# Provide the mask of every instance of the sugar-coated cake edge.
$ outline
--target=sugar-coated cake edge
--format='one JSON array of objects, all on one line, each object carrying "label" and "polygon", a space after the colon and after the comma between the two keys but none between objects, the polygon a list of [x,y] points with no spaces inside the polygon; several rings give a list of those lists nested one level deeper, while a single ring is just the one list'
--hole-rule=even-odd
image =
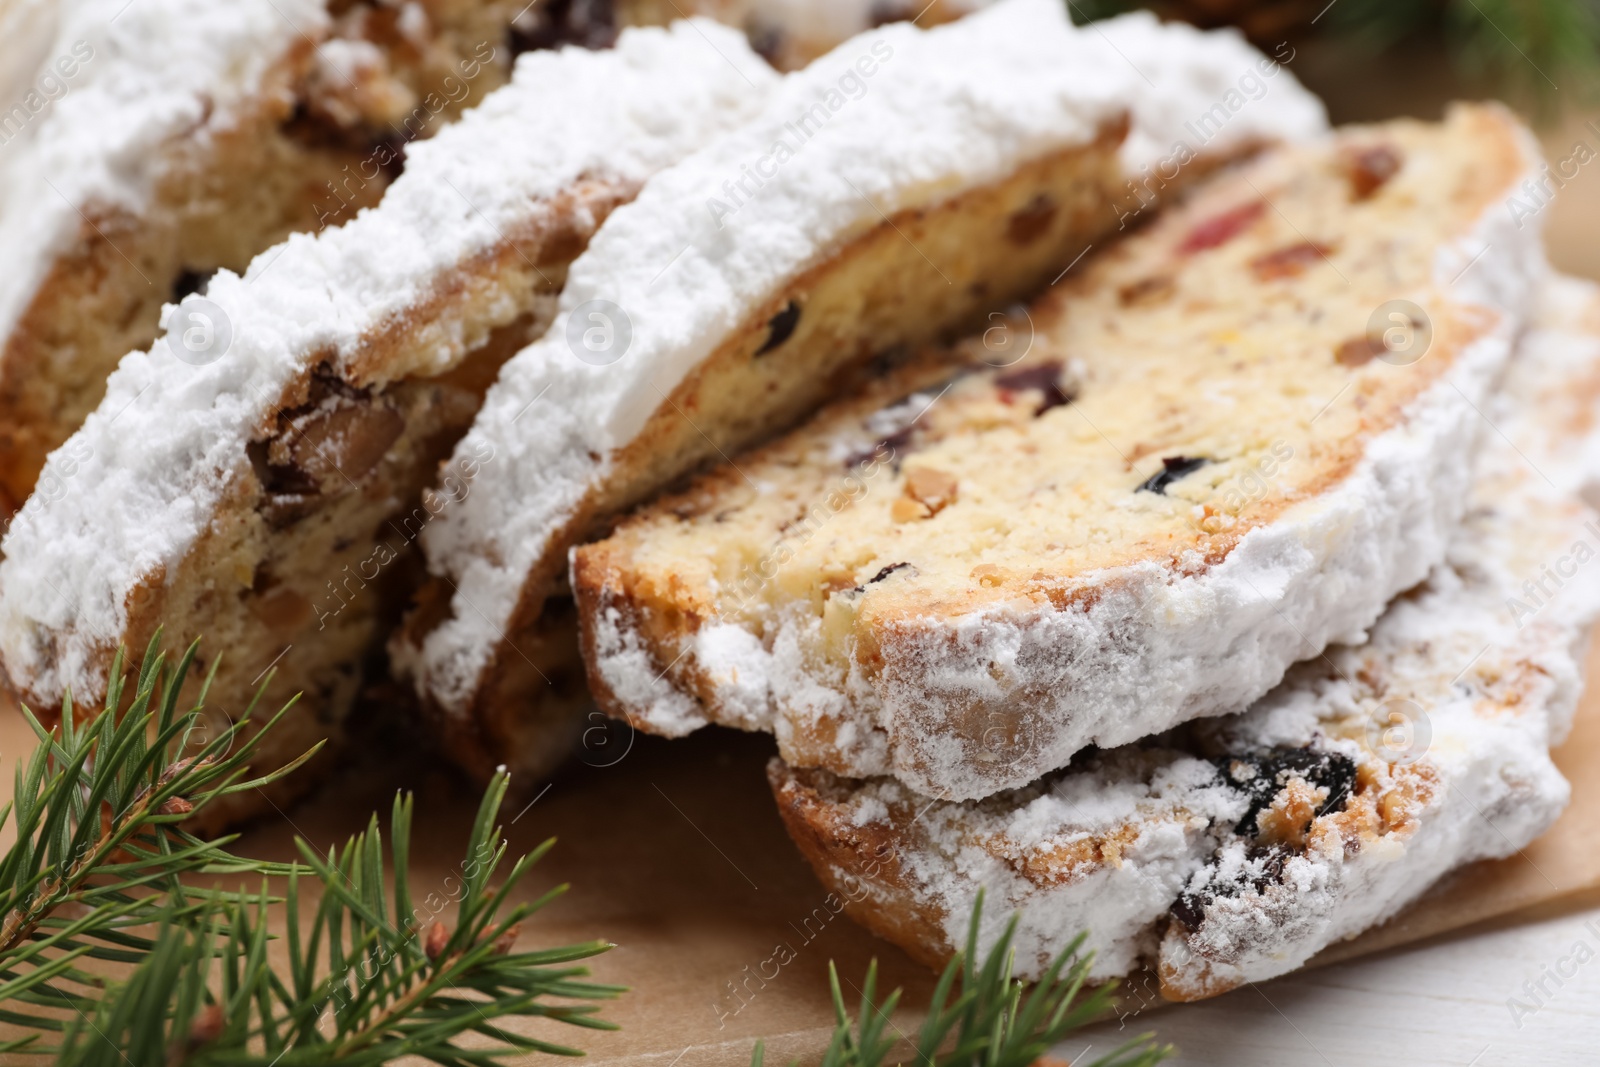
[{"label": "sugar-coated cake edge", "polygon": [[[451,713],[467,710],[520,605],[527,575],[606,471],[606,456],[637,432],[665,395],[771,290],[844,238],[931,195],[948,196],[998,178],[1028,159],[1093,137],[1098,126],[1126,106],[1141,132],[1123,152],[1128,171],[1158,164],[1193,138],[1172,119],[1173,108],[1272,69],[1271,91],[1195,149],[1220,154],[1259,141],[1307,136],[1325,129],[1325,111],[1293,78],[1232,34],[1206,34],[1132,14],[1092,30],[1074,30],[1051,0],[1007,0],[950,26],[925,31],[891,25],[849,41],[790,80],[760,119],[653,180],[634,204],[618,212],[574,268],[554,330],[508,365],[462,450],[490,441],[518,457],[494,471],[492,486],[425,535],[430,568],[455,588],[450,619],[395,652],[426,698]],[[561,325],[574,309],[594,299],[622,305],[635,332],[624,363],[590,366],[572,358]],[[841,100],[840,112],[759,187],[760,207],[747,213],[733,182],[764,161],[795,115],[837,93],[846,78],[863,87],[864,103]],[[890,135],[896,151],[886,167],[880,147]],[[536,402],[538,418],[520,421]]]},{"label": "sugar-coated cake edge", "polygon": [[[1099,979],[1158,963],[1165,996],[1191,1000],[1295,969],[1320,949],[1390,917],[1448,872],[1475,859],[1512,855],[1549,826],[1566,804],[1569,787],[1550,759],[1548,747],[1564,738],[1579,696],[1588,634],[1600,608],[1600,575],[1562,567],[1560,580],[1542,577],[1582,543],[1591,557],[1600,543],[1600,518],[1576,499],[1597,480],[1593,402],[1600,393],[1600,290],[1591,283],[1556,279],[1491,416],[1507,436],[1486,441],[1468,520],[1426,585],[1392,604],[1367,645],[1331,648],[1327,662],[1308,662],[1251,711],[1200,725],[1200,731],[1116,749],[1019,791],[975,802],[928,801],[889,779],[857,782],[774,763],[769,773],[789,830],[815,869],[867,926],[935,966],[960,945],[978,888],[987,890],[982,936],[992,941],[1012,911],[1021,909],[1018,973],[1036,976],[1069,936],[1088,928]],[[1344,786],[1309,791],[1303,820],[1322,802],[1341,802],[1306,824],[1291,819],[1294,785],[1280,791],[1254,824],[1265,833],[1309,825],[1296,854],[1267,864],[1232,824],[1250,810],[1247,792],[1225,787],[1216,752],[1253,755],[1296,751],[1349,764]],[[1536,604],[1525,588],[1529,576],[1545,587]]]},{"label": "sugar-coated cake edge", "polygon": [[[163,583],[214,521],[218,507],[249,465],[245,447],[312,363],[331,359],[342,374],[365,385],[444,370],[468,339],[444,335],[424,365],[392,366],[365,349],[364,338],[456,281],[446,275],[503,242],[503,232],[551,210],[586,210],[581,195],[561,201],[584,181],[636,189],[647,175],[746,116],[778,79],[734,30],[699,18],[662,29],[630,29],[611,51],[530,52],[519,59],[512,82],[439,136],[411,147],[406,173],[391,187],[382,206],[315,236],[300,234],[258,256],[243,277],[223,270],[213,278],[204,297],[229,321],[233,342],[221,359],[199,367],[178,360],[164,340],[124,358],[100,407],[47,465],[66,489],[47,500],[34,496],[10,525],[0,566],[0,653],[13,683],[33,701],[53,705],[69,687],[81,701],[104,691],[110,655],[127,634],[131,599],[147,583]],[[569,95],[582,106],[549,109],[548,98]],[[167,306],[163,319],[169,326],[186,305]],[[528,115],[546,129],[540,136],[528,136]],[[559,229],[561,219],[531,221]]]}]

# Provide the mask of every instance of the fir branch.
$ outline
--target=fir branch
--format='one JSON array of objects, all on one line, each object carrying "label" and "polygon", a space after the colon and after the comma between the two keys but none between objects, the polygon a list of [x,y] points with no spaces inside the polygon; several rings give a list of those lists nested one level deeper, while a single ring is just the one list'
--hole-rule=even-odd
[{"label": "fir branch", "polygon": [[158,924],[205,930],[215,921],[215,910],[242,899],[234,892],[185,884],[184,877],[281,872],[282,866],[242,860],[224,850],[231,838],[204,842],[177,825],[193,810],[221,796],[265,784],[291,771],[312,753],[273,773],[247,781],[245,775],[261,734],[244,741],[231,731],[195,751],[191,744],[199,723],[198,709],[178,712],[179,691],[195,657],[192,645],[175,670],[168,670],[156,637],[147,650],[124,714],[112,711],[125,703],[121,652],[114,661],[104,710],[83,724],[76,722],[70,696],[64,703],[60,725],[48,731],[27,708],[21,709],[40,742],[25,766],[19,760],[12,801],[0,810],[0,827],[10,820],[17,840],[0,861],[0,1022],[38,1032],[9,1044],[8,1051],[44,1054],[57,1050],[41,1036],[63,1031],[62,1015],[92,1011],[108,987],[104,974],[85,969],[91,962],[132,963],[143,959],[157,944],[145,931]]},{"label": "fir branch", "polygon": [[[371,1067],[410,1055],[443,1064],[484,1064],[526,1053],[580,1056],[572,1047],[506,1030],[499,1023],[508,1017],[543,1018],[590,1029],[615,1029],[596,1015],[598,1001],[616,997],[622,988],[583,981],[588,971],[570,964],[611,948],[602,941],[521,953],[513,948],[521,923],[565,890],[561,886],[533,902],[504,906],[549,843],[511,864],[498,888],[490,886],[507,850],[495,821],[509,778],[500,774],[486,792],[468,845],[454,927],[419,921],[405,872],[413,801],[398,795],[390,819],[394,879],[385,878],[382,840],[375,815],[367,830],[324,858],[297,841],[306,866],[290,873],[283,923],[288,962],[275,971],[267,957],[269,913],[264,889],[254,900],[235,900],[210,923],[165,926],[145,961],[68,1032],[59,1063],[73,1067],[118,1067],[124,1048],[141,1052],[133,1061],[201,1067],[303,1067],[335,1063]],[[302,931],[298,911],[308,877],[321,895],[308,932]],[[456,1043],[470,1034],[483,1039],[469,1048]]]},{"label": "fir branch", "polygon": [[[1106,983],[1084,993],[1094,954],[1081,952],[1087,935],[1081,933],[1063,948],[1037,983],[1030,986],[1013,975],[1016,920],[1013,916],[979,965],[979,922],[982,910],[981,890],[970,921],[966,947],[949,961],[936,986],[928,1016],[917,1035],[910,1063],[919,1067],[1030,1067],[1070,1033],[1110,1013],[1115,986]],[[871,961],[864,980],[856,1020],[852,1025],[834,964],[830,960],[829,975],[837,1023],[820,1067],[888,1067],[890,1053],[905,1035],[886,1033],[902,993],[897,988],[881,1004],[876,1000],[877,962]],[[1151,1035],[1144,1033],[1085,1067],[1152,1067],[1171,1054],[1171,1047],[1151,1045]],[[751,1067],[764,1067],[764,1045],[757,1042]]]},{"label": "fir branch", "polygon": [[[64,1065],[242,1067],[379,1064],[409,1054],[444,1064],[485,1064],[532,1051],[576,1056],[570,1047],[508,1031],[499,1024],[509,1017],[540,1018],[580,1027],[609,1028],[593,1002],[615,997],[621,989],[587,982],[577,962],[611,947],[601,941],[538,951],[515,951],[519,924],[566,889],[562,886],[531,902],[512,904],[512,895],[551,842],[505,866],[506,843],[496,821],[508,780],[501,774],[486,793],[471,832],[452,927],[435,920],[423,927],[408,882],[411,798],[397,796],[390,821],[392,879],[385,875],[384,850],[375,815],[367,830],[324,858],[299,840],[300,863],[282,864],[239,857],[225,850],[233,837],[205,841],[183,830],[183,819],[221,796],[275,782],[311,756],[250,779],[249,760],[288,707],[258,729],[246,729],[250,714],[207,745],[196,746],[208,676],[195,707],[179,713],[178,696],[195,657],[193,645],[172,671],[159,651],[159,636],[150,644],[129,697],[118,654],[103,709],[81,725],[66,700],[59,726],[48,730],[24,708],[40,744],[24,768],[19,764],[13,802],[0,811],[0,825],[12,818],[18,840],[0,860],[0,1022],[31,1033],[0,1044],[0,1053],[55,1054]],[[268,955],[269,929],[282,929],[287,973],[277,973]],[[312,886],[319,898],[306,930],[300,922],[301,890]],[[244,875],[260,888],[217,888]]]}]

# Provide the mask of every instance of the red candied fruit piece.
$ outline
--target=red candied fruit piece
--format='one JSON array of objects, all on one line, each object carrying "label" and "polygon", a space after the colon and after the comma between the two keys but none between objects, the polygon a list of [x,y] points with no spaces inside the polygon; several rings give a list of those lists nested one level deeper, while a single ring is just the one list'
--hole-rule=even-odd
[{"label": "red candied fruit piece", "polygon": [[1190,231],[1178,248],[1179,254],[1190,254],[1218,247],[1245,231],[1265,210],[1265,201],[1258,200],[1231,209],[1198,224]]}]

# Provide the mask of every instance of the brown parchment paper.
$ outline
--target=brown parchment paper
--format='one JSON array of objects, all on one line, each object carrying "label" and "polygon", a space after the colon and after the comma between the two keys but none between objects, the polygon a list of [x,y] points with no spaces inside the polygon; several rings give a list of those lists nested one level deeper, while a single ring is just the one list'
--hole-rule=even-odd
[{"label": "brown parchment paper", "polygon": [[[620,1032],[590,1032],[545,1025],[539,1033],[586,1048],[591,1062],[607,1065],[745,1066],[756,1037],[766,1037],[770,1064],[816,1056],[831,1029],[827,968],[835,960],[848,998],[854,999],[870,958],[880,961],[880,993],[901,985],[907,992],[898,1024],[911,1033],[931,993],[934,976],[841,915],[790,844],[781,827],[763,774],[771,739],[712,730],[676,742],[628,735],[624,727],[526,800],[503,811],[514,855],[554,835],[559,841],[525,886],[528,897],[564,881],[573,888],[523,930],[524,946],[604,938],[618,946],[594,962],[594,977],[632,988],[604,1011]],[[1548,834],[1515,857],[1462,870],[1386,926],[1328,950],[1317,962],[1356,957],[1497,918],[1581,903],[1600,893],[1600,686],[1591,686],[1558,761],[1574,786],[1572,805]],[[450,922],[465,838],[478,800],[472,790],[421,755],[402,758],[386,753],[342,773],[309,802],[256,824],[235,847],[243,854],[288,859],[297,833],[324,850],[362,828],[374,810],[385,816],[397,788],[417,795],[411,888],[422,909]],[[0,711],[0,783],[9,791],[12,763],[31,748],[32,737],[16,712]],[[1129,1008],[1155,1008],[1134,982]],[[1599,641],[1590,654],[1591,677],[1600,669]]]}]

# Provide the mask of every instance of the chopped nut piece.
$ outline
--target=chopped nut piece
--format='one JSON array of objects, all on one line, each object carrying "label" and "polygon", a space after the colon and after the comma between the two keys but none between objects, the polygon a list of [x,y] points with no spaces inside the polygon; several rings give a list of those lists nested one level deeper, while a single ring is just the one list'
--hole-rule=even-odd
[{"label": "chopped nut piece", "polygon": [[971,569],[970,576],[977,581],[984,587],[990,588],[1002,585],[1009,576],[1007,571],[998,565],[990,564],[981,564]]},{"label": "chopped nut piece", "polygon": [[894,500],[891,506],[891,519],[895,522],[907,522],[929,517],[933,514],[925,505],[916,500],[902,497]]},{"label": "chopped nut piece", "polygon": [[931,513],[937,513],[956,500],[958,489],[957,478],[943,471],[928,467],[917,467],[907,470],[905,489],[906,495],[926,506]]},{"label": "chopped nut piece", "polygon": [[314,413],[299,425],[288,450],[291,464],[320,486],[337,489],[342,483],[358,481],[375,468],[404,430],[404,419],[396,412],[384,404],[360,402],[347,404]]},{"label": "chopped nut piece", "polygon": [[251,610],[262,623],[272,630],[295,629],[312,618],[312,604],[306,597],[288,587],[280,587],[265,593],[251,604]]}]

